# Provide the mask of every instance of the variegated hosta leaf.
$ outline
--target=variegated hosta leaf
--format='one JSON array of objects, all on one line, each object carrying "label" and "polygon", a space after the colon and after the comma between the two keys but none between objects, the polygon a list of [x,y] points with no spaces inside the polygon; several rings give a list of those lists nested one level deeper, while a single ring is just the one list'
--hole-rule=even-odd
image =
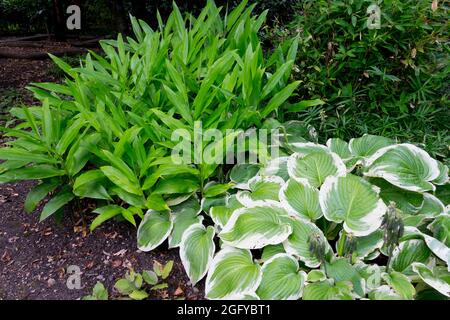
[{"label": "variegated hosta leaf", "polygon": [[424,198],[423,194],[402,189],[395,186],[383,179],[379,178],[372,178],[368,181],[380,188],[380,196],[387,206],[390,202],[394,202],[397,208],[401,210],[405,214],[417,214],[422,207],[423,206]]},{"label": "variegated hosta leaf", "polygon": [[436,162],[438,162],[439,174],[437,178],[432,181],[433,184],[438,185],[443,185],[449,182],[449,170],[448,166],[439,161]]},{"label": "variegated hosta leaf", "polygon": [[297,257],[306,264],[305,265],[311,268],[317,268],[321,263],[317,258],[310,250],[310,239],[313,237],[318,237],[326,246],[326,255],[330,256],[333,252],[331,247],[328,242],[323,233],[314,223],[298,219],[292,219],[291,224],[293,229],[291,234],[286,241],[283,242],[284,247],[286,252]]},{"label": "variegated hosta leaf", "polygon": [[138,248],[143,251],[147,252],[152,250],[161,244],[169,235],[172,229],[173,223],[169,211],[156,211],[150,210],[145,214],[144,218],[140,224],[137,232],[137,236]]},{"label": "variegated hosta leaf", "polygon": [[386,281],[403,299],[412,300],[415,294],[415,289],[410,280],[408,277],[401,273],[394,271],[390,273],[385,275],[384,278]]},{"label": "variegated hosta leaf", "polygon": [[236,195],[232,195],[228,197],[227,197],[225,205],[211,207],[209,214],[212,219],[213,219],[214,223],[221,227],[222,228],[226,225],[234,211],[238,209],[243,207],[243,205],[237,200]]},{"label": "variegated hosta leaf", "polygon": [[256,292],[259,297],[264,300],[296,300],[300,298],[306,277],[306,273],[299,270],[298,261],[288,254],[281,253],[272,257],[272,258],[265,262],[262,268],[262,280]]},{"label": "variegated hosta leaf", "polygon": [[400,300],[402,299],[400,295],[395,292],[390,286],[386,285],[383,285],[371,291],[368,295],[370,300]]},{"label": "variegated hosta leaf", "polygon": [[260,174],[262,176],[277,176],[281,177],[285,181],[289,179],[289,175],[287,169],[287,162],[289,158],[290,157],[284,156],[286,157],[279,157],[272,159],[268,161],[264,168],[261,169]]},{"label": "variegated hosta leaf", "polygon": [[436,197],[434,195],[427,193],[423,193],[424,199],[422,205],[419,211],[418,210],[418,214],[422,214],[428,217],[434,217],[439,215],[445,212],[445,207],[443,203]]},{"label": "variegated hosta leaf", "polygon": [[344,228],[347,232],[352,233],[356,236],[366,236],[379,228],[381,224],[383,216],[386,210],[386,206],[383,201],[379,199],[378,194],[370,184],[362,178],[349,174],[342,177],[328,177],[319,192],[319,199],[323,214],[327,220],[339,223],[344,222]]},{"label": "variegated hosta leaf", "polygon": [[366,176],[382,178],[402,189],[418,192],[423,192],[431,190],[435,190],[435,186],[430,182],[439,176],[439,170],[437,161],[431,158],[427,152],[411,144],[400,144],[383,148],[379,150],[367,160],[368,171],[364,173]]},{"label": "variegated hosta leaf", "polygon": [[414,227],[406,227],[405,230],[405,234],[416,234],[421,236],[424,240],[429,249],[433,252],[435,256],[436,256],[447,264],[449,270],[450,272],[450,248],[445,245],[445,244],[434,238],[426,234],[421,232],[421,231]]},{"label": "variegated hosta leaf", "polygon": [[260,266],[254,262],[250,251],[230,247],[226,247],[217,253],[209,269],[205,286],[205,296],[209,299],[225,299],[242,295],[250,294],[254,294],[260,283],[262,278],[262,274]]},{"label": "variegated hosta leaf", "polygon": [[249,180],[248,184],[250,191],[245,190],[243,191],[238,191],[237,198],[240,203],[245,206],[251,206],[253,202],[260,200],[268,200],[279,201],[279,192],[281,188],[284,184],[284,180],[280,177],[276,176],[263,177],[259,176],[255,176],[255,177]]},{"label": "variegated hosta leaf", "polygon": [[281,202],[290,214],[302,217],[314,221],[318,219],[323,215],[319,203],[319,191],[318,189],[307,184],[302,183],[292,179],[290,179],[285,184],[280,191],[279,197]]},{"label": "variegated hosta leaf", "polygon": [[268,260],[277,254],[282,253],[286,253],[282,244],[278,244],[276,245],[269,245],[264,247],[261,255],[261,259],[262,261],[266,261]]},{"label": "variegated hosta leaf", "polygon": [[354,266],[352,266],[346,258],[337,258],[330,262],[331,263],[326,263],[326,268],[328,277],[333,279],[337,282],[342,282],[346,281],[352,283],[354,292],[358,294],[361,298],[365,296],[364,287],[364,283],[363,279]]},{"label": "variegated hosta leaf", "polygon": [[450,215],[446,214],[444,214],[435,218],[435,220],[426,227],[429,229],[432,233],[433,231],[433,236],[448,247],[450,247]]},{"label": "variegated hosta leaf", "polygon": [[283,242],[292,232],[292,228],[290,224],[288,214],[285,210],[279,203],[271,201],[255,202],[253,206],[239,209],[234,212],[229,220],[218,236],[228,245],[244,249],[257,249],[272,244],[277,244]]},{"label": "variegated hosta leaf", "polygon": [[172,208],[171,207],[172,213],[173,228],[168,240],[169,240],[169,248],[175,248],[179,246],[183,234],[192,224],[202,223],[203,217],[199,215],[200,211],[200,204],[196,199],[192,198]]},{"label": "variegated hosta leaf", "polygon": [[326,278],[326,274],[321,270],[316,270],[312,269],[307,275],[307,282],[311,283],[313,282],[324,281]]},{"label": "variegated hosta leaf", "polygon": [[298,153],[292,154],[288,161],[288,171],[291,178],[303,183],[319,188],[328,176],[342,176],[346,174],[346,169],[345,165],[339,157],[334,153],[327,151],[319,151],[317,152],[310,153],[304,156]]},{"label": "variegated hosta leaf", "polygon": [[230,173],[230,180],[236,184],[234,188],[243,189],[248,189],[248,181],[255,176],[256,176],[260,169],[259,165],[253,164],[236,164],[232,169]]},{"label": "variegated hosta leaf", "polygon": [[215,233],[214,227],[210,226],[206,228],[201,224],[193,224],[189,229],[184,232],[180,246],[180,258],[192,284],[194,285],[205,276],[213,259],[215,251],[214,237]]},{"label": "variegated hosta leaf", "polygon": [[412,263],[412,270],[417,273],[424,282],[438,291],[447,297],[450,297],[450,273],[444,268],[440,267],[436,267],[432,270],[425,265],[421,263]]},{"label": "variegated hosta leaf", "polygon": [[394,250],[393,255],[391,261],[391,266],[393,270],[407,274],[411,274],[411,270],[410,267],[413,262],[420,262],[425,263],[429,258],[431,253],[429,249],[423,240],[419,239],[412,239],[400,243],[399,247]]},{"label": "variegated hosta leaf", "polygon": [[355,157],[366,158],[372,155],[377,151],[382,148],[394,144],[393,140],[385,137],[366,134],[359,138],[354,138],[350,140],[349,145],[349,150]]},{"label": "variegated hosta leaf", "polygon": [[329,152],[329,149],[325,146],[323,145],[310,142],[302,142],[298,143],[294,143],[290,144],[291,150],[298,154],[301,158],[311,153],[320,152]]},{"label": "variegated hosta leaf", "polygon": [[357,163],[358,159],[358,157],[354,157],[352,153],[350,151],[348,143],[338,138],[332,138],[328,140],[326,144],[329,149],[333,152],[337,154],[343,161],[347,167],[347,171],[350,172],[354,168]]},{"label": "variegated hosta leaf", "polygon": [[323,281],[311,283],[306,285],[303,292],[302,299],[305,300],[353,300],[354,297],[351,291],[352,285],[348,282],[339,282],[334,284],[332,279],[328,279]]}]

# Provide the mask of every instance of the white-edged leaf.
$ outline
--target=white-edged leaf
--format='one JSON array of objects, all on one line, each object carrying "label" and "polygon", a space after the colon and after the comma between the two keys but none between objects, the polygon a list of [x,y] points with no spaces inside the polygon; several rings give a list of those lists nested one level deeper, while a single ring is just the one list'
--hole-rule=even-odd
[{"label": "white-edged leaf", "polygon": [[209,269],[205,286],[205,297],[209,299],[222,299],[255,293],[262,279],[262,274],[260,266],[254,262],[250,250],[244,250],[226,246],[226,247],[217,253]]},{"label": "white-edged leaf", "polygon": [[231,169],[230,176],[230,180],[234,183],[236,184],[234,188],[243,189],[248,189],[248,181],[255,176],[256,176],[260,168],[258,165],[254,164],[237,164]]},{"label": "white-edged leaf", "polygon": [[205,276],[213,259],[215,251],[214,237],[215,233],[214,227],[210,226],[206,229],[201,223],[192,225],[184,232],[180,246],[180,256],[182,263],[191,282],[194,285]]},{"label": "white-edged leaf", "polygon": [[137,238],[138,248],[142,251],[148,252],[152,250],[161,244],[169,235],[172,229],[173,223],[169,211],[156,211],[150,210],[145,214],[144,218],[140,224],[137,233]]},{"label": "white-edged leaf", "polygon": [[352,154],[356,157],[366,158],[372,155],[377,151],[382,148],[386,147],[393,144],[394,142],[393,140],[385,137],[366,134],[359,138],[354,138],[349,141],[349,149]]},{"label": "white-edged leaf", "polygon": [[306,278],[306,273],[299,270],[299,265],[296,259],[289,255],[284,253],[281,253],[274,256],[264,263],[262,269],[262,280],[256,292],[259,297],[264,300],[296,300],[301,297],[302,291]]},{"label": "white-edged leaf", "polygon": [[403,189],[416,192],[423,192],[435,190],[435,186],[430,182],[438,177],[440,173],[437,161],[430,157],[427,152],[411,144],[400,144],[386,147],[379,150],[368,159],[366,164],[369,169],[364,174],[371,177],[379,177],[384,179],[396,186]]},{"label": "white-edged leaf", "polygon": [[277,176],[281,177],[285,181],[289,179],[289,176],[287,168],[287,162],[289,158],[289,157],[285,156],[284,157],[280,157],[269,160],[264,167],[260,170],[260,175],[265,176]]},{"label": "white-edged leaf", "polygon": [[443,268],[435,267],[432,271],[425,265],[421,263],[412,263],[412,270],[417,273],[422,280],[427,284],[435,289],[447,297],[450,297],[450,273]]},{"label": "white-edged leaf", "polygon": [[247,207],[235,210],[230,219],[219,234],[219,237],[228,245],[244,249],[254,249],[261,248],[267,245],[281,243],[291,234],[292,228],[289,222],[289,218],[288,214],[285,210],[279,203],[272,201],[256,201],[251,207]]},{"label": "white-edged leaf", "polygon": [[378,193],[367,181],[359,177],[349,174],[342,177],[331,176],[326,179],[319,192],[319,199],[323,214],[327,220],[339,223],[344,222],[344,229],[348,232],[352,233],[357,236],[366,236],[379,228],[381,224],[383,216],[386,210],[386,206],[383,201],[379,198]]},{"label": "white-edged leaf", "polygon": [[203,222],[203,216],[199,215],[200,211],[200,205],[197,199],[191,198],[187,200],[176,206],[171,208],[171,213],[173,224],[173,228],[168,240],[169,240],[169,248],[174,248],[178,247],[181,241],[183,234],[191,225]]},{"label": "white-edged leaf", "polygon": [[294,153],[289,159],[287,164],[289,176],[297,181],[316,187],[320,187],[328,176],[342,176],[346,174],[346,166],[337,154],[327,151],[316,151],[303,156],[298,153]]},{"label": "white-edged leaf", "polygon": [[235,210],[244,207],[237,199],[235,194],[227,197],[225,205],[219,205],[210,207],[209,216],[213,219],[214,223],[223,228],[227,223]]},{"label": "white-edged leaf", "polygon": [[292,234],[283,243],[284,248],[287,253],[293,255],[297,257],[304,262],[307,267],[314,268],[318,267],[321,263],[314,254],[311,253],[310,248],[310,239],[313,237],[319,237],[322,242],[326,243],[326,255],[331,255],[333,251],[323,233],[314,223],[304,220],[294,218],[291,220],[292,230]]},{"label": "white-edged leaf", "polygon": [[302,183],[290,178],[281,189],[279,195],[280,201],[290,214],[295,215],[314,221],[318,219],[323,215],[319,202],[319,191],[318,189],[307,184]]},{"label": "white-edged leaf", "polygon": [[419,239],[412,239],[400,243],[400,245],[394,250],[391,261],[391,266],[393,270],[406,274],[410,274],[410,267],[413,262],[418,262],[425,263],[429,258],[431,253],[429,249],[423,240]]},{"label": "white-edged leaf", "polygon": [[258,175],[249,180],[248,185],[250,191],[244,190],[237,193],[237,198],[240,203],[245,206],[250,206],[256,201],[263,201],[268,200],[279,201],[279,192],[281,188],[284,184],[284,180],[280,177],[276,176],[262,177]]}]

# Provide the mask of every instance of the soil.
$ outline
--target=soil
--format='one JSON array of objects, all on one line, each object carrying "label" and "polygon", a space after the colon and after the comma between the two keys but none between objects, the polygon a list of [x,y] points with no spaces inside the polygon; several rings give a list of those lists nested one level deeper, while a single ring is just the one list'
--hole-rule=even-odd
[{"label": "soil", "polygon": [[[168,288],[150,292],[150,299],[203,299],[203,283],[191,286],[179,258],[178,250],[168,250],[164,245],[149,253],[138,251],[136,243],[136,229],[129,224],[117,221],[108,221],[90,233],[76,214],[68,210],[60,223],[56,223],[52,218],[39,223],[39,213],[43,204],[34,212],[29,214],[24,211],[23,206],[27,193],[36,183],[26,181],[18,183],[0,185],[0,299],[78,299],[91,293],[93,285],[98,281],[102,282],[108,290],[111,297],[118,298],[118,293],[113,289],[115,281],[124,277],[127,270],[132,269],[136,271],[151,270],[155,261],[164,264],[173,259],[174,266],[169,278],[163,281],[168,282]],[[20,99],[27,104],[36,104],[31,95],[25,93],[24,87],[31,82],[55,81],[60,80],[49,72],[52,67],[51,60],[0,59],[0,101],[2,89],[13,89],[25,94]],[[79,266],[81,273],[81,289],[68,289],[67,282],[69,278],[68,266]]]}]

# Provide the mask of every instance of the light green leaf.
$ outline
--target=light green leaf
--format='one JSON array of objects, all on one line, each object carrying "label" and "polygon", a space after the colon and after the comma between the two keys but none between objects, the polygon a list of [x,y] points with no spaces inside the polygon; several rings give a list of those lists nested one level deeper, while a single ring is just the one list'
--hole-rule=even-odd
[{"label": "light green leaf", "polygon": [[235,187],[241,189],[248,189],[248,181],[256,175],[260,169],[259,165],[253,164],[237,164],[231,169],[230,174],[230,180],[234,183],[236,184]]},{"label": "light green leaf", "polygon": [[304,184],[295,180],[289,179],[280,191],[279,197],[282,204],[290,214],[296,215],[314,221],[318,219],[323,215],[319,203],[319,191],[317,188],[313,187],[308,184]]},{"label": "light green leaf", "polygon": [[386,279],[388,284],[403,298],[408,300],[412,300],[415,294],[415,289],[408,277],[404,275],[401,273],[393,271],[388,275],[386,275]]},{"label": "light green leaf", "polygon": [[393,270],[407,274],[410,274],[410,268],[413,262],[421,262],[425,263],[428,259],[431,253],[424,241],[419,239],[412,239],[400,243],[399,247],[394,250],[393,255],[391,261],[391,266]]},{"label": "light green leaf", "polygon": [[319,199],[322,210],[326,219],[338,223],[344,222],[344,228],[347,232],[352,233],[357,236],[365,236],[371,233],[380,227],[384,213],[386,212],[386,206],[382,200],[378,198],[378,192],[365,180],[359,177],[349,174],[343,177],[337,177],[331,176],[326,179],[319,193]]},{"label": "light green leaf", "polygon": [[183,234],[182,240],[180,246],[180,258],[192,284],[194,285],[205,276],[212,262],[215,251],[215,246],[214,242],[215,230],[211,225],[207,229],[201,224],[193,224]]},{"label": "light green leaf", "polygon": [[200,205],[198,202],[198,200],[193,197],[189,199],[176,206],[172,207],[172,211],[173,229],[169,237],[169,248],[175,248],[179,246],[184,232],[191,226],[195,224],[201,223],[203,220],[203,216],[199,215],[200,211]]},{"label": "light green leaf", "polygon": [[423,192],[431,190],[435,190],[435,186],[430,182],[439,176],[439,170],[437,161],[431,158],[427,152],[411,144],[401,144],[387,147],[380,149],[367,160],[368,171],[364,173],[366,176],[383,178],[397,187],[411,191],[419,192]]},{"label": "light green leaf", "polygon": [[443,268],[436,267],[432,270],[425,265],[424,264],[416,262],[412,264],[412,270],[417,273],[424,282],[438,291],[447,297],[450,297],[450,273]]},{"label": "light green leaf", "polygon": [[219,237],[227,244],[238,248],[247,249],[254,249],[261,248],[267,245],[282,243],[291,234],[292,228],[289,222],[289,217],[287,213],[279,203],[272,201],[266,201],[262,202],[258,201],[253,204],[253,206],[239,209],[234,212],[228,222],[219,234]]},{"label": "light green leaf", "polygon": [[378,136],[366,134],[359,138],[354,138],[350,140],[349,145],[349,149],[352,154],[356,157],[368,157],[372,155],[381,148],[389,146],[395,142],[393,140],[385,137]]},{"label": "light green leaf", "polygon": [[234,211],[244,206],[237,200],[236,195],[232,195],[225,198],[225,205],[217,205],[210,208],[209,214],[215,223],[222,228],[227,224]]},{"label": "light green leaf", "polygon": [[320,187],[328,176],[342,176],[346,174],[346,168],[344,162],[335,153],[320,151],[310,153],[304,156],[298,153],[294,153],[289,159],[287,165],[289,176],[293,179],[304,184],[308,184],[314,187]]},{"label": "light green leaf", "polygon": [[304,271],[300,271],[298,263],[296,259],[289,255],[284,253],[281,253],[274,256],[264,263],[262,270],[262,280],[256,292],[259,297],[264,300],[296,300],[300,298],[306,278],[306,274]]},{"label": "light green leaf", "polygon": [[209,269],[205,286],[205,296],[209,299],[229,299],[244,294],[254,294],[262,279],[262,274],[260,266],[253,262],[252,255],[250,251],[230,247],[226,247],[217,253]]},{"label": "light green leaf", "polygon": [[173,224],[169,211],[157,211],[149,210],[145,215],[144,219],[140,224],[137,232],[137,236],[138,248],[143,251],[147,252],[152,250],[160,245],[169,235],[172,230]]},{"label": "light green leaf", "polygon": [[248,185],[251,192],[247,191],[238,191],[237,198],[240,203],[245,206],[251,206],[255,201],[262,200],[266,200],[279,201],[279,193],[281,188],[285,183],[283,179],[277,176],[272,176],[266,177],[256,176],[249,180]]}]

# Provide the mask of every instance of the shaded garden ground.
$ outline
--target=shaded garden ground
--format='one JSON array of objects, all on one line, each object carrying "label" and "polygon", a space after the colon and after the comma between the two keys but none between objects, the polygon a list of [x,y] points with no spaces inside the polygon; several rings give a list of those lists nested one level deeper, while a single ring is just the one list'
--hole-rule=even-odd
[{"label": "shaded garden ground", "polygon": [[[20,183],[0,185],[0,299],[77,299],[90,293],[96,282],[101,281],[108,289],[111,296],[118,296],[113,289],[115,281],[123,276],[128,269],[132,268],[137,271],[151,269],[155,261],[163,264],[171,260],[175,261],[173,271],[167,280],[169,288],[152,292],[150,298],[167,299],[183,298],[188,299],[202,299],[202,285],[198,285],[194,289],[190,284],[179,259],[177,250],[168,250],[162,246],[148,254],[137,250],[136,241],[136,230],[128,224],[112,221],[107,222],[90,234],[80,218],[67,213],[59,224],[50,219],[41,223],[37,212],[29,214],[24,211],[23,204],[27,194],[34,185],[33,181]],[[55,73],[51,60],[0,59],[0,87],[1,123],[8,120],[7,112],[10,107],[22,104],[34,104],[33,97],[23,88],[31,82],[57,81],[62,75]],[[71,290],[67,288],[67,268],[71,265],[79,266],[82,273],[80,290]]]}]

